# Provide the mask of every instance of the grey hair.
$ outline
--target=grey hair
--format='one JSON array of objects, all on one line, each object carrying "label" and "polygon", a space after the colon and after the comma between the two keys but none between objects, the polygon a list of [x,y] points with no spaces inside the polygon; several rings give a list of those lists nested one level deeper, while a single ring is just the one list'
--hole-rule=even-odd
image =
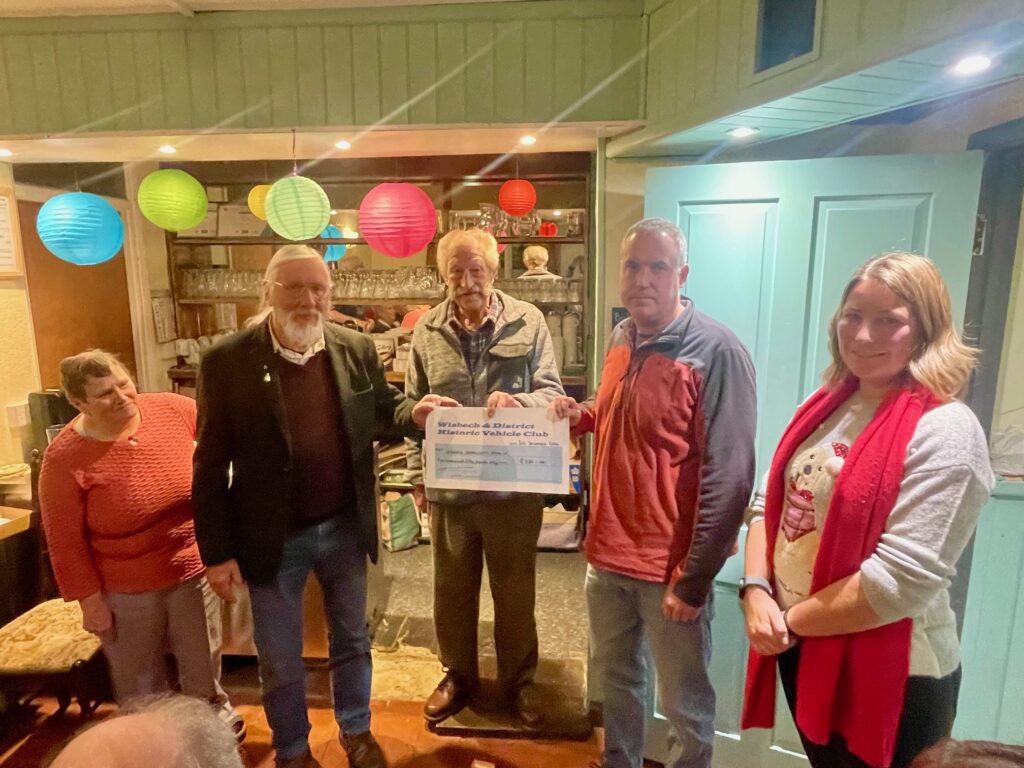
[{"label": "grey hair", "polygon": [[126,370],[124,366],[115,355],[101,349],[89,349],[75,355],[64,358],[60,363],[61,389],[67,399],[86,400],[85,388],[90,378],[103,378],[111,375],[115,369]]},{"label": "grey hair", "polygon": [[549,255],[547,249],[540,245],[532,245],[525,248],[523,254],[523,263],[529,269],[533,269],[545,267],[549,260]]},{"label": "grey hair", "polygon": [[160,718],[171,733],[179,736],[181,745],[180,760],[174,768],[243,768],[235,735],[229,725],[220,718],[212,705],[200,699],[183,695],[160,695],[139,698],[129,702],[122,708],[117,716],[128,716],[134,714],[147,714]]},{"label": "grey hair", "polygon": [[497,272],[499,264],[499,257],[496,240],[491,234],[483,230],[475,228],[466,230],[453,230],[444,235],[438,243],[436,256],[437,268],[442,279],[446,279],[448,262],[455,251],[460,245],[469,244],[478,248],[481,252],[482,258],[490,269]]},{"label": "grey hair", "polygon": [[640,220],[629,227],[622,240],[623,249],[628,241],[638,234],[645,233],[665,236],[671,239],[675,246],[677,256],[676,261],[678,269],[686,266],[688,257],[688,248],[686,239],[679,227],[667,219],[656,217],[651,217]]},{"label": "grey hair", "polygon": [[99,739],[99,730],[107,731],[107,725],[122,718],[142,715],[155,718],[166,731],[163,743],[173,743],[176,752],[173,765],[161,764],[161,768],[244,768],[235,736],[230,726],[219,717],[213,706],[198,698],[173,693],[135,698],[127,702],[113,715],[101,721],[95,721],[80,729],[58,749],[47,754],[42,763],[43,768],[51,766],[70,743],[89,730]]},{"label": "grey hair", "polygon": [[282,264],[293,261],[313,259],[323,263],[323,256],[310,246],[297,243],[293,243],[281,247],[273,255],[265,271],[261,282],[260,303],[257,313],[245,321],[246,326],[258,325],[272,313],[272,307],[270,303],[270,289]]}]

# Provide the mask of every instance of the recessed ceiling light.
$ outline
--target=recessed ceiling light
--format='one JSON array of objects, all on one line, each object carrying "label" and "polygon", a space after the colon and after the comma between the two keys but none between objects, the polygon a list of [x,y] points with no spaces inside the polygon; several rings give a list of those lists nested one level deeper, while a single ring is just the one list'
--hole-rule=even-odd
[{"label": "recessed ceiling light", "polygon": [[758,128],[747,126],[741,126],[732,129],[727,132],[727,135],[734,139],[742,139],[752,137],[760,132]]},{"label": "recessed ceiling light", "polygon": [[535,136],[529,135],[523,135],[518,142],[526,146],[530,146],[535,144],[537,140]]},{"label": "recessed ceiling light", "polygon": [[552,216],[554,217],[558,217],[562,214],[561,210],[553,210],[552,212]]},{"label": "recessed ceiling light", "polygon": [[166,144],[159,147],[158,151],[163,154],[175,154],[178,150],[172,145]]},{"label": "recessed ceiling light", "polygon": [[337,210],[335,209],[331,209],[330,212],[331,215],[337,215]]},{"label": "recessed ceiling light", "polygon": [[978,74],[987,70],[992,66],[992,58],[983,54],[972,54],[962,58],[954,65],[953,70],[956,74],[966,76]]},{"label": "recessed ceiling light", "polygon": [[351,148],[351,143],[346,140],[338,140],[334,146],[338,149],[343,150],[347,150]]},{"label": "recessed ceiling light", "polygon": [[14,153],[12,151],[6,148],[0,148],[0,157],[11,157]]}]

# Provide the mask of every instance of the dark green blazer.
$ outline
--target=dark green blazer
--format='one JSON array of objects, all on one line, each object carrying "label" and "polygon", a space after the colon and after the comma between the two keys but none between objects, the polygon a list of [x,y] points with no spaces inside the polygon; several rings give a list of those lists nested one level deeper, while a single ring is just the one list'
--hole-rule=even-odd
[{"label": "dark green blazer", "polygon": [[[201,362],[198,381],[198,437],[194,460],[193,495],[196,534],[203,561],[208,566],[236,558],[245,579],[255,584],[268,584],[275,578],[289,531],[292,463],[288,425],[269,326],[265,322],[234,334],[206,351]],[[373,440],[414,435],[417,431],[410,416],[415,403],[388,383],[371,339],[364,335],[327,322],[324,333],[326,346],[336,377],[346,437],[350,447],[361,546],[375,563],[378,545]]]}]

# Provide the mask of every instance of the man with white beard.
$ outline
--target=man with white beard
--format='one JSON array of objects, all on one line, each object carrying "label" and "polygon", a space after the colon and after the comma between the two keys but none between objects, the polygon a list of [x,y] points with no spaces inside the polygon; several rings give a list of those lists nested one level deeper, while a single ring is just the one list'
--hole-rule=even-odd
[{"label": "man with white beard", "polygon": [[367,555],[376,562],[378,547],[372,442],[384,433],[399,436],[416,434],[433,408],[455,403],[432,394],[415,403],[385,381],[384,371],[369,337],[324,321],[329,310],[330,273],[319,252],[297,243],[277,250],[263,277],[262,311],[249,327],[207,350],[200,367],[198,398],[199,419],[193,488],[197,538],[211,587],[225,600],[235,601],[237,588],[248,585],[264,702],[279,768],[316,765],[309,751],[302,641],[302,594],[310,571],[321,582],[330,634],[330,664],[335,716],[349,764],[355,768],[385,768],[386,758],[370,731],[371,655],[365,620]]}]

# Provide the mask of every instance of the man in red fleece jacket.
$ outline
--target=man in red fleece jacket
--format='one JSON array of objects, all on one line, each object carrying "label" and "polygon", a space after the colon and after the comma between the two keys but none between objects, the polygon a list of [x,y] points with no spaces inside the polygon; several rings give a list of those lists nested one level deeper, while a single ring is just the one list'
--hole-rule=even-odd
[{"label": "man in red fleece jacket", "polygon": [[598,394],[583,404],[563,396],[551,405],[557,416],[569,418],[575,434],[594,432],[593,494],[585,544],[592,661],[602,684],[605,746],[600,768],[641,768],[643,755],[647,674],[644,662],[645,640],[654,656],[662,708],[672,726],[668,768],[708,768],[711,764],[715,695],[708,677],[713,579],[731,552],[753,484],[756,405],[754,370],[747,350],[730,330],[699,311],[679,292],[688,274],[685,237],[671,221],[653,218],[640,221],[629,229],[621,245],[621,298],[630,315],[611,332]]}]

